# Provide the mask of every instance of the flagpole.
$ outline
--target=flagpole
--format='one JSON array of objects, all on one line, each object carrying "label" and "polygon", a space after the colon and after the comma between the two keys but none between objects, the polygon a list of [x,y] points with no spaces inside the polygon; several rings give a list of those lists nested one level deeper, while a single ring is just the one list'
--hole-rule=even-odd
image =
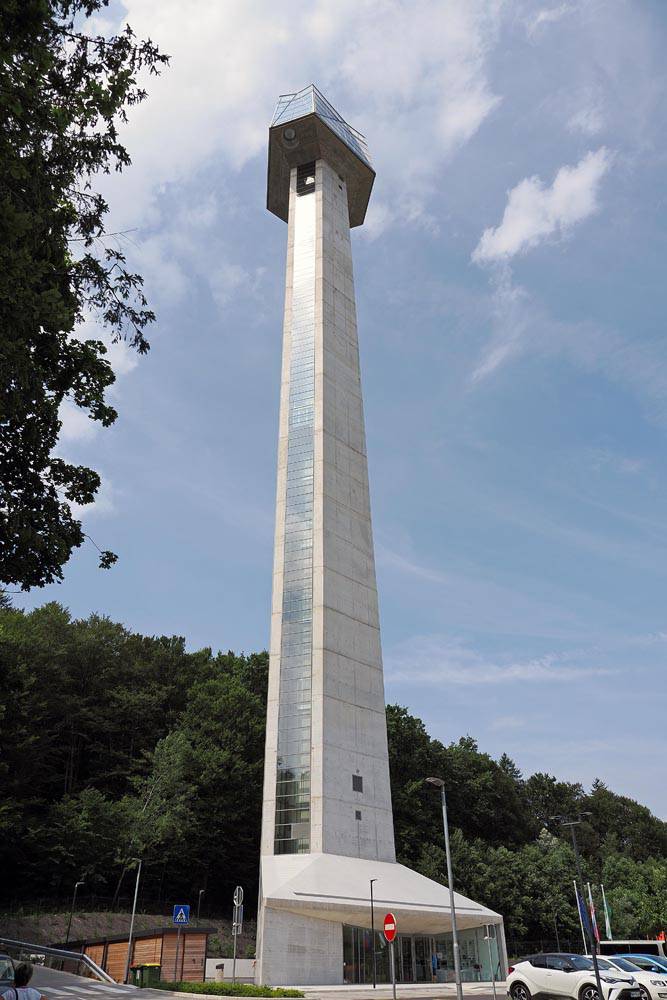
[{"label": "flagpole", "polygon": [[596,948],[599,946],[600,937],[597,922],[595,908],[592,895],[591,885],[588,881],[587,886],[589,902],[589,907],[591,928]]},{"label": "flagpole", "polygon": [[601,891],[605,916],[605,929],[607,940],[612,940],[612,934],[610,918],[603,884],[600,884]]},{"label": "flagpole", "polygon": [[573,882],[575,890],[575,896],[576,906],[579,917],[582,936],[584,947],[584,955],[588,951],[586,940],[584,929],[583,920],[581,912],[580,901],[576,878]]}]

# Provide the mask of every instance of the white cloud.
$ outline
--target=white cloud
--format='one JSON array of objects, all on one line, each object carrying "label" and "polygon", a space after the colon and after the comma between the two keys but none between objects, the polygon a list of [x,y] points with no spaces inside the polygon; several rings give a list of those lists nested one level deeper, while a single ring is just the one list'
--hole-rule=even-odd
[{"label": "white cloud", "polygon": [[604,114],[599,103],[593,102],[583,106],[571,115],[567,122],[568,129],[573,132],[578,132],[588,135],[596,135],[603,129],[605,122]]},{"label": "white cloud", "polygon": [[59,410],[59,418],[62,424],[59,434],[59,443],[69,443],[75,441],[90,441],[95,435],[100,427],[99,423],[89,418],[85,412],[68,399],[64,399]]},{"label": "white cloud", "polygon": [[645,459],[632,457],[625,455],[619,454],[608,448],[599,448],[593,450],[590,457],[592,470],[599,471],[606,469],[626,475],[635,475],[644,471],[646,467]]},{"label": "white cloud", "polygon": [[157,221],[153,199],[165,184],[180,183],[210,163],[222,163],[238,172],[255,156],[265,156],[268,123],[279,94],[316,82],[352,124],[368,132],[373,159],[395,194],[413,192],[415,178],[433,180],[446,159],[470,139],[499,102],[487,79],[487,55],[496,43],[502,8],[502,0],[429,0],[414,5],[395,0],[295,1],[286,9],[267,0],[248,3],[244,0],[197,0],[191,17],[184,18],[181,0],[122,0],[128,21],[139,36],[151,36],[172,59],[160,78],[150,78],[148,101],[134,109],[124,137],[133,158],[133,168],[112,182],[133,214],[126,224],[136,225],[138,212],[146,220]]},{"label": "white cloud", "polygon": [[564,166],[560,168],[551,186],[546,188],[538,176],[524,179],[510,191],[501,224],[497,227],[485,230],[472,256],[473,261],[480,263],[509,259],[518,253],[527,251],[554,234],[564,237],[575,224],[582,221],[597,211],[599,186],[611,163],[611,154],[604,146],[594,152],[588,152],[575,167]]},{"label": "white cloud", "polygon": [[216,303],[219,307],[226,305],[241,289],[250,294],[255,294],[264,275],[264,268],[259,268],[249,271],[237,264],[229,262],[222,262],[208,274],[209,287]]},{"label": "white cloud", "polygon": [[505,716],[500,716],[493,720],[491,724],[491,729],[495,731],[507,731],[519,729],[524,727],[526,723],[526,718],[522,715],[503,715]]},{"label": "white cloud", "polygon": [[471,382],[476,383],[481,381],[491,374],[512,356],[524,350],[534,319],[532,311],[527,307],[528,297],[526,290],[520,286],[513,284],[509,266],[502,264],[492,278],[493,291],[491,319],[493,331],[492,340],[483,357],[471,374]]},{"label": "white cloud", "polygon": [[92,504],[82,505],[75,503],[71,504],[72,512],[74,517],[83,521],[86,521],[92,518],[105,517],[116,513],[117,509],[116,502],[117,496],[117,492],[112,483],[107,477],[102,477],[101,485],[96,498]]},{"label": "white cloud", "polygon": [[550,654],[529,660],[491,659],[463,644],[439,635],[413,637],[389,653],[385,664],[388,680],[395,683],[406,682],[413,684],[452,684],[464,686],[522,683],[563,683],[611,674],[610,668],[594,665],[582,666],[571,662],[570,654]]},{"label": "white cloud", "polygon": [[567,3],[563,3],[558,6],[550,8],[544,8],[529,18],[526,23],[526,30],[529,38],[533,38],[543,26],[554,23],[560,20],[568,14],[573,12],[577,9],[573,4]]},{"label": "white cloud", "polygon": [[642,340],[624,335],[621,331],[589,321],[568,322],[557,320],[522,286],[513,284],[509,266],[502,264],[493,276],[494,286],[489,307],[490,339],[470,376],[470,383],[480,384],[510,361],[531,354],[549,358],[564,359],[582,371],[597,373],[635,395],[641,402],[650,418],[661,424],[667,423],[667,358],[661,341]]},{"label": "white cloud", "polygon": [[[117,378],[128,374],[135,369],[139,361],[138,353],[124,341],[113,342],[108,330],[99,324],[92,313],[88,313],[82,322],[75,327],[73,335],[78,341],[93,340],[101,341],[107,349],[105,357],[110,364]],[[59,411],[61,426],[58,438],[59,445],[75,442],[90,442],[102,428],[100,422],[92,419],[68,397],[62,401]],[[107,390],[109,397],[118,397],[118,381]]]}]

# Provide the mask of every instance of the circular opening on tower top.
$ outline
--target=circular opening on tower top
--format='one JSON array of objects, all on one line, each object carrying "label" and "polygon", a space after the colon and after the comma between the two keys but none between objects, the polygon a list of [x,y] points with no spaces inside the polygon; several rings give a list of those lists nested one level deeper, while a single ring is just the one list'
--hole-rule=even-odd
[{"label": "circular opening on tower top", "polygon": [[289,143],[293,143],[296,139],[296,132],[294,128],[288,127],[283,130],[283,137],[285,141]]}]

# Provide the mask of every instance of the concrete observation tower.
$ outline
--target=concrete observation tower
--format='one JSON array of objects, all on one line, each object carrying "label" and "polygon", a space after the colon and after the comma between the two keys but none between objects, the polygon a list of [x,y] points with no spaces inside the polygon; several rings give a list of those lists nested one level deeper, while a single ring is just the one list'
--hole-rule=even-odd
[{"label": "concrete observation tower", "polygon": [[[348,125],[315,87],[280,97],[269,133],[267,208],[288,224],[269,681],[261,852],[260,910],[258,918],[257,981],[272,984],[328,984],[371,981],[372,967],[370,879],[375,879],[376,927],[390,908],[398,918],[397,974],[402,981],[430,981],[433,962],[445,980],[452,971],[449,890],[396,863],[388,758],[384,692],[355,305],[350,229],[363,224],[375,176],[363,136]],[[459,895],[456,904],[462,955],[470,954],[472,966],[496,965],[496,977],[505,961],[501,916]],[[378,980],[389,977],[386,949],[376,933]],[[489,923],[498,926],[490,959],[483,929]]]}]

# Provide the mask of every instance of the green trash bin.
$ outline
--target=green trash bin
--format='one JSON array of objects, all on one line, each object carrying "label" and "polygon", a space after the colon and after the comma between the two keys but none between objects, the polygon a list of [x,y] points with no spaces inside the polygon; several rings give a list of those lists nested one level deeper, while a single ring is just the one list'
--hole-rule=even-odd
[{"label": "green trash bin", "polygon": [[152,986],[160,982],[161,976],[161,965],[158,963],[146,963],[143,967],[143,980],[142,985],[148,987]]},{"label": "green trash bin", "polygon": [[161,965],[158,963],[143,963],[131,967],[132,980],[132,984],[139,987],[147,987],[155,985],[160,981],[161,973]]}]

